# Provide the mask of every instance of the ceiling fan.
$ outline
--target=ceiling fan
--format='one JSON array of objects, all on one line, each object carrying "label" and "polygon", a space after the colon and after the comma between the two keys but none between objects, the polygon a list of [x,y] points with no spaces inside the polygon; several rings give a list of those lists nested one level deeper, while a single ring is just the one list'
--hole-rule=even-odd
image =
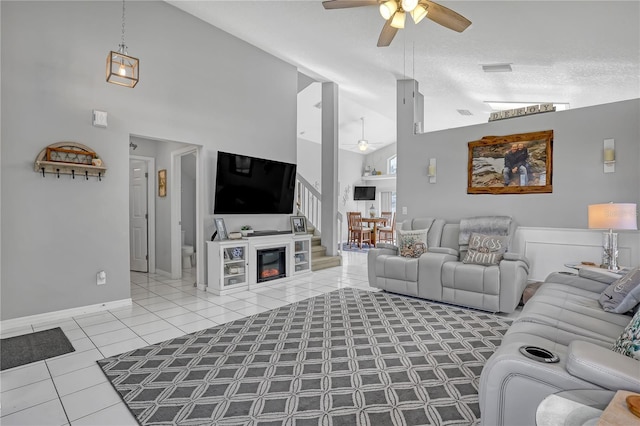
[{"label": "ceiling fan", "polygon": [[377,47],[385,47],[390,45],[398,30],[404,28],[406,13],[409,13],[416,24],[426,17],[443,26],[458,32],[464,31],[472,22],[456,12],[430,0],[328,0],[323,2],[324,8],[328,10],[366,6],[379,5],[381,15],[386,20],[378,40]]}]

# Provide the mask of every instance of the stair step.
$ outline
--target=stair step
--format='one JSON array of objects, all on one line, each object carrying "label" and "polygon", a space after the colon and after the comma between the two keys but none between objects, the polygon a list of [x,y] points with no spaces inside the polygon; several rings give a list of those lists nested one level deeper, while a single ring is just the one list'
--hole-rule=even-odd
[{"label": "stair step", "polygon": [[339,266],[342,264],[342,256],[322,256],[317,258],[312,258],[311,267],[311,271],[315,271],[329,268]]},{"label": "stair step", "polygon": [[321,237],[319,236],[312,236],[311,239],[311,245],[313,246],[317,246],[321,245]]},{"label": "stair step", "polygon": [[318,257],[325,256],[326,254],[326,247],[321,245],[316,245],[318,246],[312,246],[311,250],[312,254],[311,253],[312,258],[314,257]]}]

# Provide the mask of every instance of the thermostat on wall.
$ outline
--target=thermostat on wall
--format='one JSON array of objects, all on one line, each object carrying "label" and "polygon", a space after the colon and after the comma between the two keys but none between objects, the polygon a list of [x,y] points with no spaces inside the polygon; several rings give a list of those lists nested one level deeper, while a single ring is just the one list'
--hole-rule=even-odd
[{"label": "thermostat on wall", "polygon": [[107,117],[108,115],[106,111],[93,110],[93,126],[106,128],[107,126]]}]

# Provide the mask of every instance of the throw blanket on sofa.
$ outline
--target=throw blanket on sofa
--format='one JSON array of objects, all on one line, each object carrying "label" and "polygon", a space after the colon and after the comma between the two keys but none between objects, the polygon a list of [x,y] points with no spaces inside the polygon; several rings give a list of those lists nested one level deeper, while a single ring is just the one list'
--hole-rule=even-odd
[{"label": "throw blanket on sofa", "polygon": [[488,235],[505,236],[510,236],[512,223],[512,218],[508,216],[486,216],[482,217],[476,217],[461,219],[460,223],[459,240],[459,246],[467,246],[468,244],[471,233],[480,233]]}]

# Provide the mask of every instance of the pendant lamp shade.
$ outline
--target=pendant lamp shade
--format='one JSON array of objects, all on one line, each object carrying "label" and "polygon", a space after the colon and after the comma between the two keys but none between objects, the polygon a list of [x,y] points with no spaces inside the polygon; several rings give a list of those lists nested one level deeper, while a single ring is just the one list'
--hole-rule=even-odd
[{"label": "pendant lamp shade", "polygon": [[107,57],[107,67],[106,71],[107,75],[106,81],[115,84],[131,88],[135,87],[139,80],[139,61],[137,58],[127,55],[122,51],[125,49],[120,49],[118,52],[110,51]]},{"label": "pendant lamp shade", "polygon": [[362,137],[358,142],[358,147],[360,151],[366,151],[368,147],[368,141],[365,139],[364,134],[364,117],[361,117],[362,125]]},{"label": "pendant lamp shade", "polygon": [[135,87],[139,80],[139,59],[128,55],[127,48],[125,41],[125,1],[123,0],[122,5],[122,23],[121,42],[118,51],[110,51],[106,60],[106,81],[118,85],[131,88]]}]

